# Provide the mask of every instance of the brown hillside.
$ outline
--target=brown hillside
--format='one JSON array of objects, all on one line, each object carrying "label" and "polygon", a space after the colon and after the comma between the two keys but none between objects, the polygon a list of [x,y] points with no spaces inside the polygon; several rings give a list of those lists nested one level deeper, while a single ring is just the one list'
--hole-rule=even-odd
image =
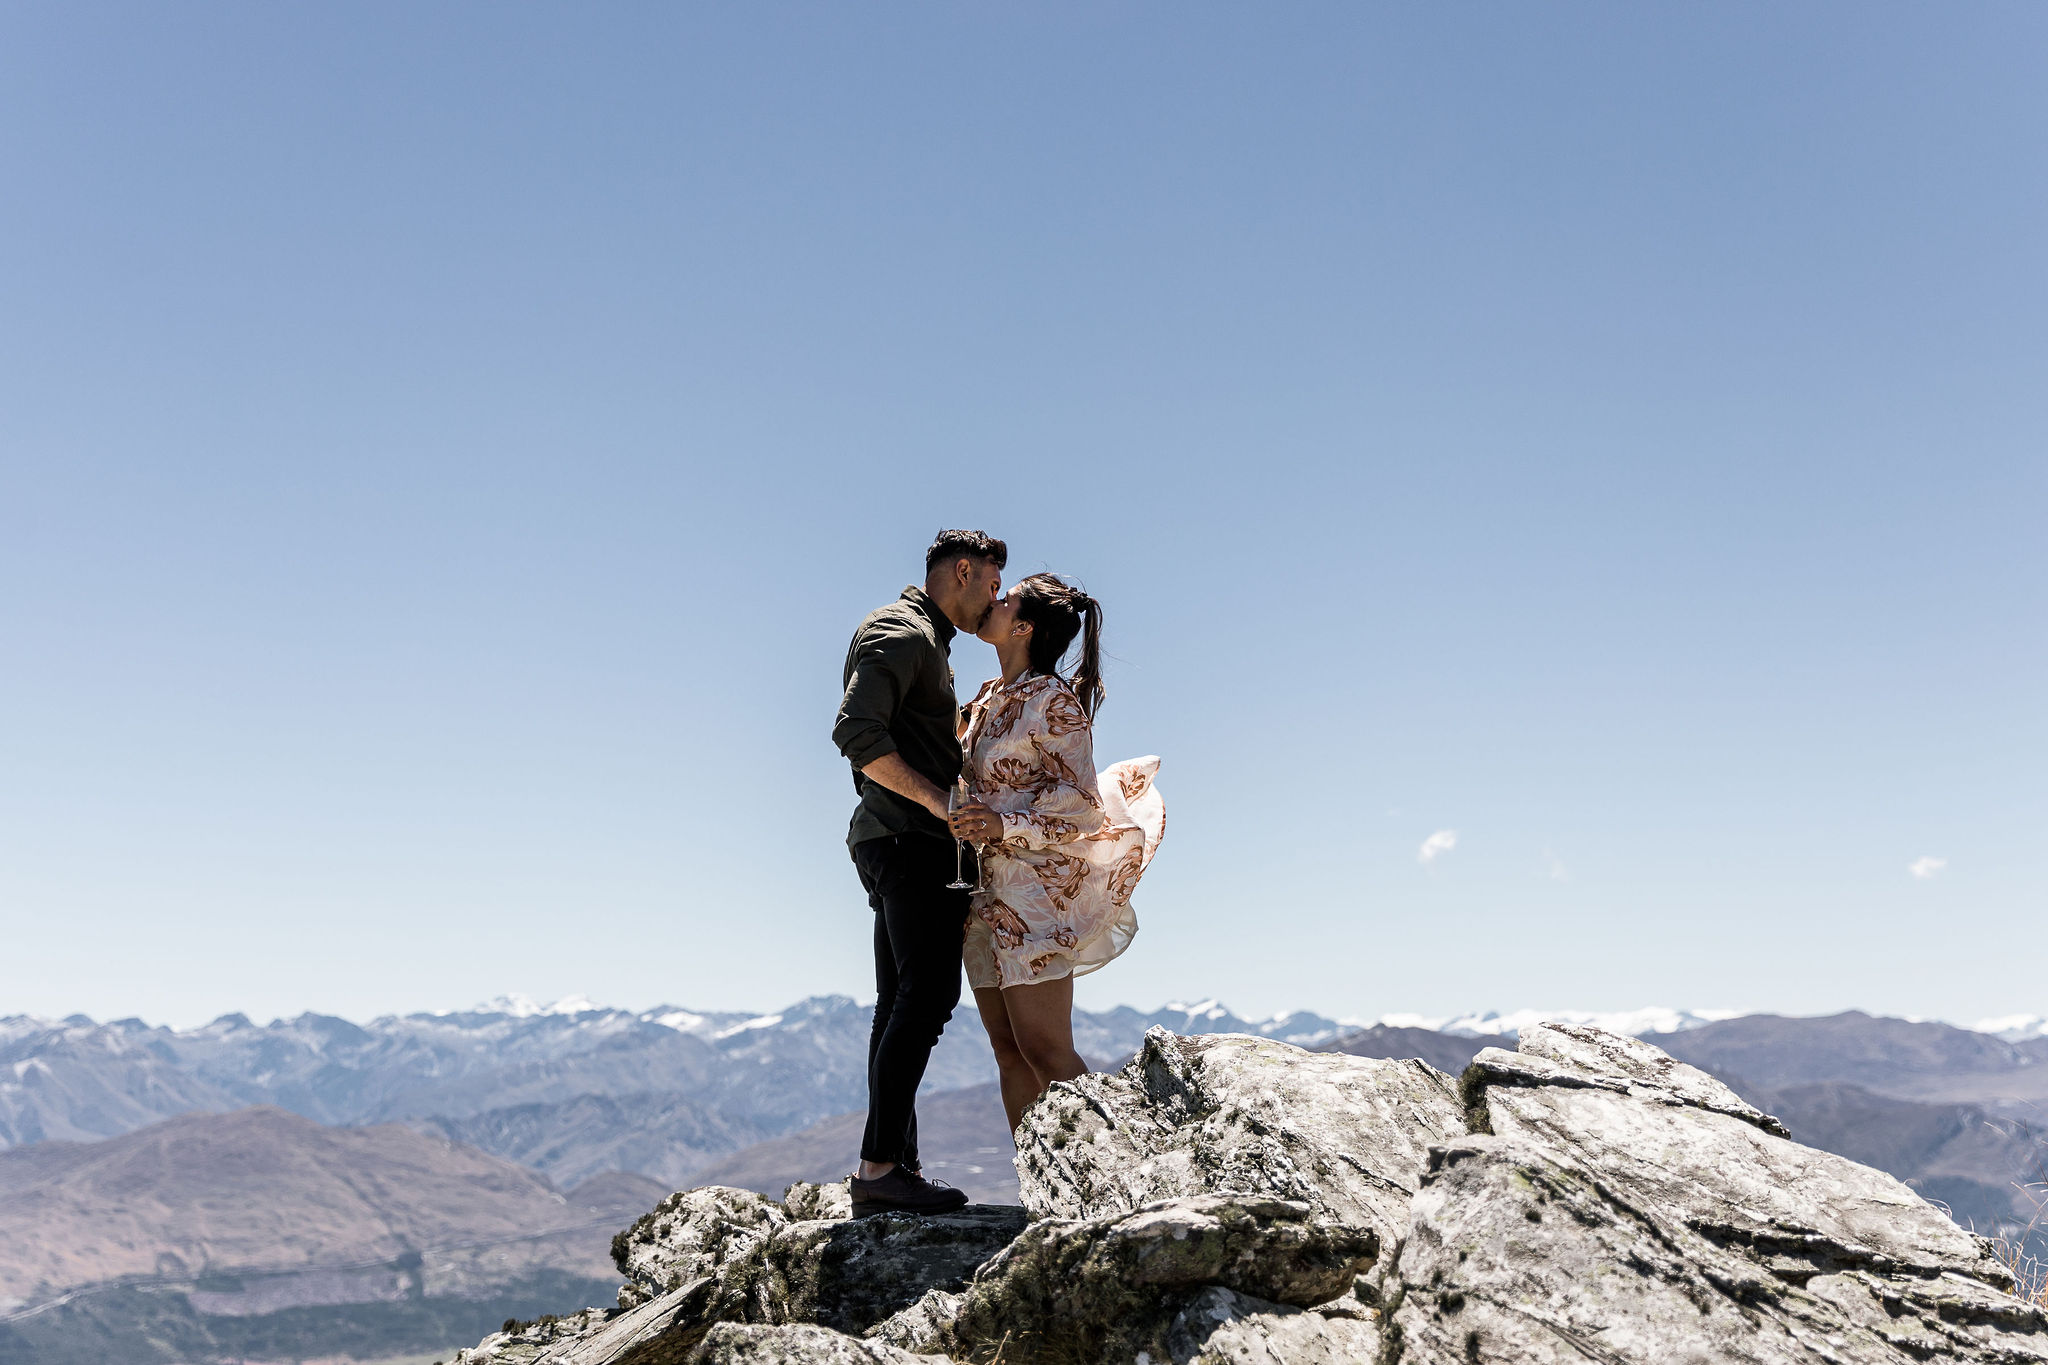
[{"label": "brown hillside", "polygon": [[[402,1127],[330,1128],[272,1107],[176,1117],[124,1136],[91,1143],[51,1142],[0,1152],[0,1303],[38,1300],[62,1289],[131,1276],[189,1277],[209,1272],[344,1265],[600,1222],[609,1214],[563,1195],[538,1175],[473,1149]],[[605,1274],[602,1233],[570,1254],[584,1274]],[[641,1204],[648,1183],[632,1177],[633,1189],[594,1192]]]}]

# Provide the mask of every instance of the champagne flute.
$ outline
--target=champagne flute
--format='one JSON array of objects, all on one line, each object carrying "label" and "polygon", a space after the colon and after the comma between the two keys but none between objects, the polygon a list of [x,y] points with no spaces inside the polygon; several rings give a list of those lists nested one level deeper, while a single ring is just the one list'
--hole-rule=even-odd
[{"label": "champagne flute", "polygon": [[[977,846],[975,850],[976,866],[976,878],[971,890],[978,893],[986,891],[984,871],[985,863],[981,848]],[[968,792],[970,801],[978,802],[983,799],[981,794],[970,788]],[[963,774],[963,784],[967,780]]]},{"label": "champagne flute", "polygon": [[[964,773],[948,791],[948,814],[956,812],[971,801]],[[947,884],[947,889],[962,890],[980,890],[979,885],[970,885],[964,878],[963,858],[965,843],[956,836],[956,873],[954,882]]]}]

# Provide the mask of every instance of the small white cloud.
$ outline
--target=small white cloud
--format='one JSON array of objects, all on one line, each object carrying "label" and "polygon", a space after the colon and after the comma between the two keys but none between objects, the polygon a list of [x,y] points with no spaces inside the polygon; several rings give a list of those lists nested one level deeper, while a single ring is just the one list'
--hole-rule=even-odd
[{"label": "small white cloud", "polygon": [[1545,874],[1549,879],[1559,881],[1568,881],[1570,878],[1568,870],[1552,851],[1546,848],[1544,852],[1545,868]]},{"label": "small white cloud", "polygon": [[1433,833],[1424,840],[1418,850],[1418,861],[1426,865],[1431,864],[1439,856],[1452,850],[1456,845],[1458,836],[1455,830],[1445,829]]},{"label": "small white cloud", "polygon": [[1907,870],[1913,878],[1924,880],[1931,879],[1946,867],[1948,859],[1930,856],[1921,856],[1908,865]]}]

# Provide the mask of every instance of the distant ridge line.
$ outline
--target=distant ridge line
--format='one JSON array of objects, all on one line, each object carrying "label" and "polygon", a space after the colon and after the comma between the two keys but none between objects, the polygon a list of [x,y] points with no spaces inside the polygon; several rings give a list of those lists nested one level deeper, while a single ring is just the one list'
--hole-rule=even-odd
[{"label": "distant ridge line", "polygon": [[[59,1018],[29,1014],[0,1015],[0,1044],[27,1029],[52,1030],[66,1026],[147,1031],[164,1028],[184,1038],[327,1019],[361,1029],[388,1022],[502,1017],[515,1020],[573,1019],[592,1014],[628,1018],[694,1036],[717,1039],[782,1024],[785,1020],[868,1003],[842,994],[813,995],[777,1011],[703,1011],[662,1003],[641,1011],[597,1003],[579,992],[545,1003],[515,991],[468,1007],[423,1009],[356,1020],[310,1011],[257,1026],[242,1012],[229,1012],[188,1028],[150,1024],[133,1015],[102,1023],[80,1012]],[[1541,1009],[1489,1010],[1443,1015],[1396,1011],[1372,1017],[1349,1015],[1326,1017],[1305,1009],[1286,1010],[1261,1018],[1239,1016],[1214,996],[1191,1002],[1174,999],[1149,1012],[1127,1004],[1078,1013],[1096,1017],[1180,1015],[1191,1025],[1230,1020],[1261,1036],[1334,1036],[1375,1027],[1424,1029],[1456,1036],[1514,1037],[1521,1028],[1540,1022],[1579,1023],[1630,1036],[1665,1035],[1735,1018],[1779,1014],[1773,1010],[1646,1006],[1628,1010]],[[1934,1022],[2015,1042],[2048,1036],[2048,1015],[2016,1013],[1989,1017],[1968,1024],[1913,1015],[1891,1016],[1910,1022]],[[1818,1019],[1841,1011],[1781,1017]],[[1297,1020],[1311,1027],[1294,1030]]]}]

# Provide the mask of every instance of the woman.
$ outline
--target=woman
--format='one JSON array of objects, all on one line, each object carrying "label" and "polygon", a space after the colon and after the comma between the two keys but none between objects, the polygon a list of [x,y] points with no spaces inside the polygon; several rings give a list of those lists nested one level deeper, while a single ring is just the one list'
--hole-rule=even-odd
[{"label": "woman", "polygon": [[[996,649],[1001,670],[964,710],[962,742],[973,800],[952,817],[955,836],[980,845],[982,888],[972,899],[963,952],[968,978],[998,1061],[1004,1103],[1013,1131],[1028,1106],[1054,1081],[1074,1079],[1088,1069],[1072,1046],[1072,978],[1097,969],[1126,950],[1138,928],[1129,897],[1164,833],[1163,803],[1152,783],[1157,757],[1120,762],[1098,777],[1092,754],[1092,720],[1104,697],[1100,668],[1101,607],[1093,598],[1048,573],[1020,580],[993,608],[977,635]],[[1078,635],[1082,644],[1070,683],[1059,665]]]}]

